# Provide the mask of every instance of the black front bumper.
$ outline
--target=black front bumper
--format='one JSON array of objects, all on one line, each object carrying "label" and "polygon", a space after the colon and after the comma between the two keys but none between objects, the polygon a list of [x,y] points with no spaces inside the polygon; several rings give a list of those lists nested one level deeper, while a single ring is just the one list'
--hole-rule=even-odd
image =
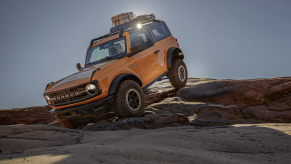
[{"label": "black front bumper", "polygon": [[113,103],[114,95],[112,95],[102,99],[98,100],[87,104],[76,106],[68,108],[60,109],[62,110],[53,109],[49,111],[51,115],[52,115],[60,119],[69,119],[85,117],[91,116],[98,115],[104,112],[109,112]]}]

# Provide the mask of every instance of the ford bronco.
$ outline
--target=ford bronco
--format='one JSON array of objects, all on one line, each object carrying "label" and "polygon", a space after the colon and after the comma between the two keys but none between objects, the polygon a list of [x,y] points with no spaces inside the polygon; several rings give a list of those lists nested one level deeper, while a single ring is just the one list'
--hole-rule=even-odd
[{"label": "ford bronco", "polygon": [[50,112],[52,115],[61,120],[65,127],[70,128],[75,128],[80,125],[89,123],[93,121],[94,117],[106,112],[113,111],[116,116],[121,117],[138,117],[144,115],[145,100],[144,93],[149,86],[164,77],[168,78],[172,86],[177,89],[185,86],[187,79],[187,68],[183,61],[184,55],[179,47],[178,41],[172,35],[165,22],[157,19],[151,15],[133,20],[111,28],[110,33],[100,37],[91,40],[90,44],[87,50],[84,68],[79,62],[76,66],[79,71],[58,81],[49,83],[45,88],[44,97],[48,104],[53,108]]}]

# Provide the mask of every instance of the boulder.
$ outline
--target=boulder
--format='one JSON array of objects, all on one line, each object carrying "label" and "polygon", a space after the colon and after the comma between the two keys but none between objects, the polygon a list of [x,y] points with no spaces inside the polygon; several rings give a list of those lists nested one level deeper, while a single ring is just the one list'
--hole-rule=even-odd
[{"label": "boulder", "polygon": [[282,78],[262,79],[236,80],[211,80],[200,83],[195,82],[191,81],[191,77],[186,87],[182,88],[177,91],[176,95],[184,98],[191,101],[196,101],[218,103],[223,103],[235,105],[239,107],[245,107],[259,105],[263,105],[268,106],[273,105],[275,102],[277,106],[276,108],[281,108],[282,105],[289,110],[291,106],[289,105],[291,101],[290,97],[291,89],[291,77],[280,77]]},{"label": "boulder", "polygon": [[83,135],[80,131],[73,129],[67,129],[55,126],[49,125],[40,125],[34,124],[36,125],[0,125],[0,131],[1,131],[0,135],[1,141],[0,139],[1,150],[0,154],[5,154],[22,153],[24,150],[37,148],[69,145],[79,143]]},{"label": "boulder", "polygon": [[[94,122],[87,125],[78,126],[78,129],[99,131],[100,130],[115,130],[136,128],[145,129],[150,129],[173,126],[182,126],[187,125],[202,126],[225,125],[241,123],[257,123],[266,122],[277,123],[281,122],[283,123],[291,121],[291,77],[279,77],[281,78],[263,79],[233,80],[229,79],[225,80],[220,80],[204,78],[188,78],[187,84],[184,88],[178,89],[174,89],[168,81],[164,81],[156,84],[147,89],[145,93],[145,102],[146,104],[144,117],[124,118],[117,118],[112,112],[95,117]],[[25,124],[48,124],[62,126],[60,122],[49,114],[50,106],[37,106],[39,107],[19,108],[0,110],[0,125]]]},{"label": "boulder", "polygon": [[51,115],[50,116],[49,110],[51,110],[52,109],[48,106],[36,106],[32,107],[22,108],[4,109],[0,110],[0,125],[5,125],[24,124],[28,125],[31,124],[48,124],[55,125],[63,127],[62,123],[57,119]]},{"label": "boulder", "polygon": [[152,115],[147,115],[144,117],[140,117],[122,118],[114,120],[109,121],[107,120],[100,121],[95,123],[88,124],[87,126],[80,128],[87,131],[113,130],[124,130],[124,129],[128,130],[132,128],[145,129],[153,129],[167,127],[172,127],[176,126],[189,125],[189,121],[188,118],[183,115],[177,114],[150,114]]}]

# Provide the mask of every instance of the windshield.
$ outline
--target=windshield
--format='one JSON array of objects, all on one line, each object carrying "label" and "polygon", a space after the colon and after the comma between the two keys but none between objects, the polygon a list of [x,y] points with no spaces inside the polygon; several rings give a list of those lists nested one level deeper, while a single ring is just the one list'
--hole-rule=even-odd
[{"label": "windshield", "polygon": [[98,61],[104,60],[105,59],[114,58],[114,56],[126,54],[126,45],[125,36],[109,41],[93,47],[88,50],[88,52],[86,62],[86,66],[89,65],[91,65],[93,63],[99,63]]}]

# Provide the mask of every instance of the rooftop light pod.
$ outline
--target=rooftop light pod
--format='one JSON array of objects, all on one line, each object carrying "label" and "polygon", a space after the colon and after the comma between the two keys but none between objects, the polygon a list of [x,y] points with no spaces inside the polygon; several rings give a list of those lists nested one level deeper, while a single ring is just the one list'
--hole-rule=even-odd
[{"label": "rooftop light pod", "polygon": [[[154,14],[149,14],[139,15],[135,16],[132,12],[127,12],[129,13],[122,13],[112,17],[111,20],[112,20],[112,24],[115,26],[110,29],[110,33],[118,32],[121,28],[125,29],[125,30],[132,27],[136,27],[137,25],[137,23],[144,24],[145,26],[145,24],[156,20]],[[142,28],[142,26],[140,27],[141,28],[137,27],[138,29]]]},{"label": "rooftop light pod", "polygon": [[142,26],[139,22],[137,25],[137,29],[138,27],[140,29]]}]

